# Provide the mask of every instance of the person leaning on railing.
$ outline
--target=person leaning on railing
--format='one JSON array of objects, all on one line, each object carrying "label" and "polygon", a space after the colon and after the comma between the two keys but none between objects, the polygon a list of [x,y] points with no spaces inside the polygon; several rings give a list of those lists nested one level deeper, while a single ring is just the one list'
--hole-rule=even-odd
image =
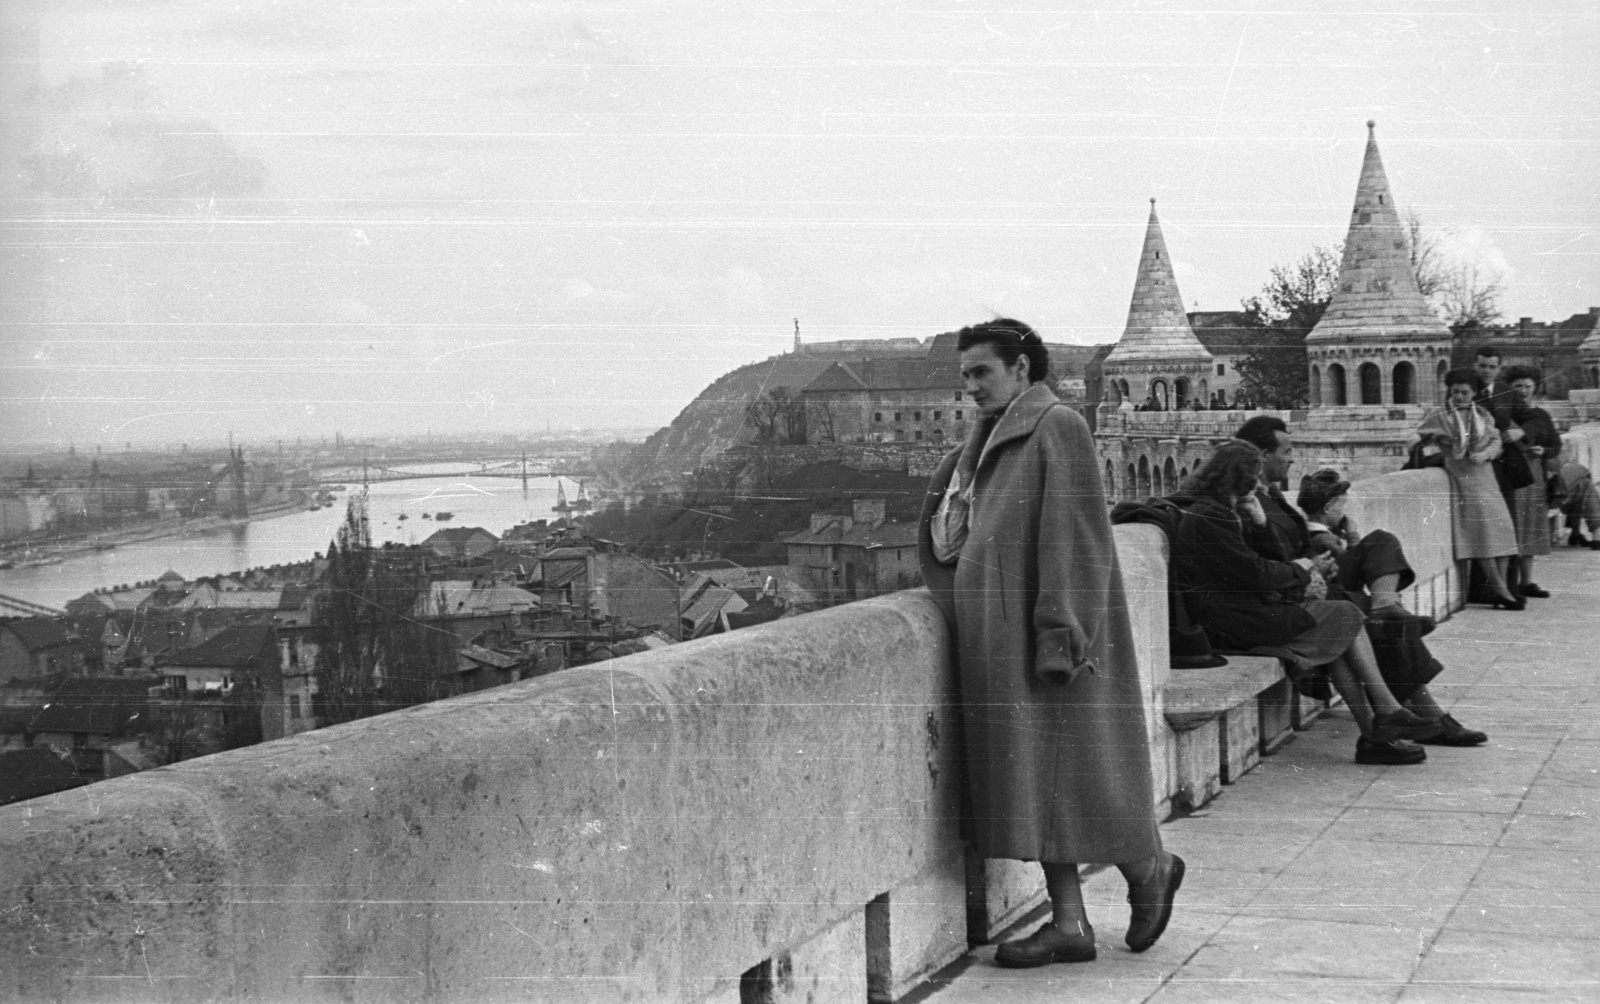
[{"label": "person leaning on railing", "polygon": [[1284,660],[1298,684],[1319,675],[1323,666],[1351,710],[1361,734],[1355,751],[1358,764],[1414,764],[1427,759],[1424,749],[1406,740],[1437,736],[1441,727],[1404,709],[1385,685],[1364,627],[1367,617],[1353,602],[1325,599],[1326,585],[1308,556],[1285,562],[1264,555],[1277,547],[1255,489],[1263,468],[1263,452],[1253,444],[1235,439],[1220,446],[1184,486],[1193,501],[1181,522],[1172,547],[1172,570],[1180,581],[1191,617],[1203,626],[1214,645],[1222,651],[1268,653]]},{"label": "person leaning on railing", "polygon": [[960,330],[957,341],[964,387],[981,414],[964,446],[947,456],[932,479],[919,527],[919,556],[930,592],[952,626],[957,658],[967,781],[966,829],[981,856],[1041,862],[1053,917],[1029,937],[998,946],[996,963],[1014,968],[1093,960],[1097,945],[1084,908],[1077,867],[1080,862],[1114,863],[1128,881],[1132,916],[1125,940],[1134,952],[1150,948],[1166,927],[1186,865],[1163,849],[1154,809],[1148,735],[1130,615],[1091,436],[1083,419],[1057,399],[1045,380],[1050,359],[1039,335],[1020,321],[1001,319]]},{"label": "person leaning on railing", "polygon": [[1523,610],[1527,600],[1512,594],[1506,581],[1507,560],[1518,553],[1516,533],[1491,463],[1503,450],[1501,436],[1490,413],[1473,401],[1483,382],[1475,371],[1460,367],[1446,373],[1447,405],[1430,411],[1407,441],[1407,447],[1419,447],[1424,464],[1443,466],[1453,485],[1451,509],[1455,560],[1475,560],[1494,594],[1492,604],[1496,609]]}]

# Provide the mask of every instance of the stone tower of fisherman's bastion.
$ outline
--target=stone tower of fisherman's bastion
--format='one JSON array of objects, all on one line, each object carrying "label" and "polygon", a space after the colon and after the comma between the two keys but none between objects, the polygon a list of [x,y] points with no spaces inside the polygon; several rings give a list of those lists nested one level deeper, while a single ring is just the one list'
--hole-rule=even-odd
[{"label": "stone tower of fisherman's bastion", "polygon": [[[1417,288],[1410,261],[1409,239],[1384,170],[1371,120],[1335,291],[1320,321],[1306,338],[1311,402],[1307,410],[1266,412],[1283,418],[1294,434],[1298,473],[1332,467],[1353,480],[1391,472],[1403,465],[1403,442],[1429,409],[1442,402],[1440,379],[1451,366],[1452,334]],[[1124,335],[1103,363],[1104,398],[1097,408],[1096,443],[1108,495],[1118,500],[1168,494],[1255,410],[1174,410],[1194,397],[1207,405],[1207,377],[1218,363],[1190,327],[1154,209],[1154,199]],[[1570,402],[1542,402],[1562,428],[1600,416],[1600,390],[1574,390]],[[1585,366],[1600,366],[1600,340],[1583,348]],[[1132,410],[1152,393],[1167,411]]]}]

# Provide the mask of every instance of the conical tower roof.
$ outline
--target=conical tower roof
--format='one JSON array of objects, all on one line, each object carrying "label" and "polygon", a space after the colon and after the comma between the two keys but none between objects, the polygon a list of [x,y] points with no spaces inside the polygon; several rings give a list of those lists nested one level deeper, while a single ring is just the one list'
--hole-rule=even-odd
[{"label": "conical tower roof", "polygon": [[1368,120],[1369,134],[1337,286],[1328,307],[1308,338],[1309,342],[1348,341],[1432,341],[1450,338],[1450,333],[1419,291],[1411,265],[1409,238],[1392,197],[1375,138],[1375,122]]},{"label": "conical tower roof", "polygon": [[1195,335],[1185,312],[1152,198],[1148,225],[1126,326],[1123,335],[1105,361],[1107,365],[1158,363],[1182,365],[1211,364],[1212,356]]}]

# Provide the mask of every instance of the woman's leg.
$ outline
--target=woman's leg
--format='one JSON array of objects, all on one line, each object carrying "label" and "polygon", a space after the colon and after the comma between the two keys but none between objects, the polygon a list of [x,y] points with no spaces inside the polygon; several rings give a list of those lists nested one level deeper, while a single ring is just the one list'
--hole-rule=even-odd
[{"label": "woman's leg", "polygon": [[1376,577],[1368,587],[1373,609],[1380,609],[1390,606],[1399,604],[1399,588],[1400,576],[1397,572]]},{"label": "woman's leg", "polygon": [[1328,665],[1331,683],[1341,696],[1351,711],[1361,735],[1365,737],[1371,734],[1373,713],[1365,690],[1350,668],[1345,657],[1341,656]]},{"label": "woman's leg", "polygon": [[1385,715],[1402,709],[1384,681],[1368,636],[1364,630],[1357,635],[1342,657],[1347,663],[1351,672],[1363,687],[1374,714]]},{"label": "woman's leg", "polygon": [[1056,863],[1044,862],[1042,866],[1045,877],[1047,891],[1052,905],[1052,917],[1054,925],[1068,935],[1088,935],[1090,931],[1083,899],[1077,863]]},{"label": "woman's leg", "polygon": [[1516,599],[1509,592],[1506,582],[1506,570],[1508,558],[1503,557],[1476,559],[1492,591],[1504,599],[1509,600]]}]

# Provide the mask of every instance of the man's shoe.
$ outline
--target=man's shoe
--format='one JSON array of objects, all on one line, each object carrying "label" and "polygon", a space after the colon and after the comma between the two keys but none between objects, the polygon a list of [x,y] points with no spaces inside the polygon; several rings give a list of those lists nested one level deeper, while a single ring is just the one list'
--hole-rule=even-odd
[{"label": "man's shoe", "polygon": [[1467,747],[1480,745],[1486,743],[1488,738],[1485,732],[1466,729],[1448,713],[1436,720],[1441,727],[1440,733],[1433,737],[1416,741],[1433,745]]},{"label": "man's shoe", "polygon": [[1409,765],[1423,763],[1426,759],[1426,751],[1419,746],[1402,740],[1392,740],[1384,741],[1362,736],[1357,743],[1355,760],[1358,764],[1381,765]]},{"label": "man's shoe", "polygon": [[1587,546],[1591,549],[1596,550],[1600,550],[1600,539],[1591,539]]},{"label": "man's shoe", "polygon": [[1570,531],[1566,542],[1568,547],[1587,547],[1590,543],[1577,529]]},{"label": "man's shoe", "polygon": [[1519,587],[1518,591],[1521,597],[1536,598],[1548,598],[1551,594],[1534,583],[1524,583]]},{"label": "man's shoe", "polygon": [[1402,708],[1385,714],[1377,714],[1373,717],[1371,734],[1372,738],[1381,742],[1400,739],[1414,741],[1435,736],[1443,730],[1439,722],[1419,716]]},{"label": "man's shoe", "polygon": [[1143,952],[1155,943],[1167,927],[1172,913],[1174,898],[1182,883],[1187,868],[1182,858],[1169,852],[1162,852],[1151,880],[1138,886],[1130,886],[1128,897],[1131,909],[1131,921],[1124,941],[1133,952]]},{"label": "man's shoe", "polygon": [[1052,922],[1048,921],[1029,937],[999,945],[995,955],[996,965],[1009,968],[1029,968],[1055,963],[1076,963],[1093,961],[1097,957],[1093,928],[1084,923],[1084,934],[1068,935]]},{"label": "man's shoe", "polygon": [[1368,618],[1369,623],[1376,622],[1390,624],[1403,624],[1409,622],[1416,622],[1420,636],[1425,636],[1433,632],[1438,624],[1431,616],[1413,614],[1396,603],[1386,606],[1373,609]]}]

